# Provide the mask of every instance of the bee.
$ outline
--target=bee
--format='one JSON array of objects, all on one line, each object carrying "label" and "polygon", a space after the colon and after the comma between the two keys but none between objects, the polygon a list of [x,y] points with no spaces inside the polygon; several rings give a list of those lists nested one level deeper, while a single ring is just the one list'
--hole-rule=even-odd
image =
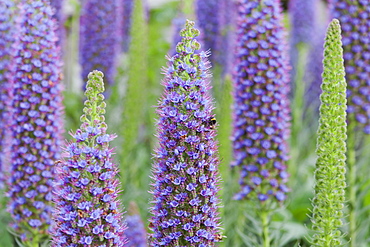
[{"label": "bee", "polygon": [[208,122],[208,125],[210,129],[214,129],[217,122],[216,118],[215,117],[211,117]]},{"label": "bee", "polygon": [[221,241],[223,238],[224,237],[220,234],[216,234],[215,238],[217,241]]},{"label": "bee", "polygon": [[79,217],[83,218],[81,217],[85,216],[83,215],[83,211],[81,210],[76,211],[78,212]]},{"label": "bee", "polygon": [[149,228],[152,229],[154,229],[154,225],[151,221],[149,224]]},{"label": "bee", "polygon": [[112,188],[108,188],[107,191],[109,194],[113,194],[115,192]]}]

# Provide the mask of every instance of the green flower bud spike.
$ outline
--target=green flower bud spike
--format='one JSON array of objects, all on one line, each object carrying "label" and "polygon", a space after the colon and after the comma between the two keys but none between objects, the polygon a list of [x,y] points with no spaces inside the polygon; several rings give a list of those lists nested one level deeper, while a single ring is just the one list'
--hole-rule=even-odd
[{"label": "green flower bud spike", "polygon": [[320,97],[321,101],[319,126],[316,152],[318,157],[316,162],[315,181],[315,195],[312,201],[313,207],[311,221],[314,234],[311,240],[311,246],[324,247],[342,246],[342,234],[339,228],[343,226],[343,211],[345,199],[345,192],[346,184],[345,180],[346,140],[346,85],[343,61],[343,54],[341,38],[341,28],[338,20],[334,19],[329,25],[326,36],[324,48],[323,72],[322,93]]}]

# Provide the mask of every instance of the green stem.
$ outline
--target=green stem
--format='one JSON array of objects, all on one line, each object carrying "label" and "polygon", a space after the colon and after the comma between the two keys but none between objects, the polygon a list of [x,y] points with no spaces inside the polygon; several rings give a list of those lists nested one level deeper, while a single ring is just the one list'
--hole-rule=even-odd
[{"label": "green stem", "polygon": [[262,235],[263,247],[270,247],[270,243],[269,228],[269,212],[263,209],[260,215],[262,224]]},{"label": "green stem", "polygon": [[348,177],[347,181],[348,187],[349,221],[349,229],[350,247],[356,247],[356,216],[355,214],[356,196],[356,142],[355,129],[356,121],[354,118],[353,114],[348,116],[349,121],[347,137],[347,159]]}]

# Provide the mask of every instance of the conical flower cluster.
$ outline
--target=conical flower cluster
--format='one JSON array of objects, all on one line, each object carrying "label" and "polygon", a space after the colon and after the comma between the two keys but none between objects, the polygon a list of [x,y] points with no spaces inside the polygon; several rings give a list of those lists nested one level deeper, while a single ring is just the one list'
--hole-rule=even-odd
[{"label": "conical flower cluster", "polygon": [[14,83],[14,96],[12,104],[12,125],[10,129],[12,137],[9,185],[8,191],[9,201],[9,210],[15,222],[14,224],[15,232],[20,235],[23,241],[37,244],[48,238],[49,229],[51,225],[52,201],[52,192],[54,177],[54,162],[60,158],[60,148],[63,126],[62,122],[61,67],[61,60],[59,56],[59,50],[56,46],[55,22],[51,19],[53,13],[48,0],[24,0],[19,6],[21,15],[19,36],[21,49],[15,55],[16,69]]},{"label": "conical flower cluster", "polygon": [[9,139],[10,130],[9,126],[11,123],[11,103],[13,95],[12,91],[13,87],[15,72],[15,64],[14,57],[19,48],[17,35],[19,31],[18,19],[14,19],[15,14],[14,13],[15,5],[13,1],[9,0],[5,0],[0,3],[0,46],[0,119],[0,190],[4,185],[4,175],[9,159],[9,155],[10,137]]},{"label": "conical flower cluster", "polygon": [[109,143],[116,135],[106,134],[107,126],[104,121],[105,105],[103,94],[104,90],[103,75],[100,71],[93,71],[89,75],[85,94],[87,98],[85,102],[84,114],[81,118],[82,123],[80,128],[73,135],[74,141],[66,146],[65,159],[60,162],[57,167],[58,182],[55,190],[56,210],[55,220],[57,226],[53,235],[54,246],[62,247],[73,246],[124,246],[127,240],[124,236],[125,224],[123,223],[120,203],[118,199],[118,189],[120,185],[116,177],[118,171],[117,167],[112,161],[112,151],[109,147]]},{"label": "conical flower cluster", "polygon": [[369,35],[370,31],[370,25],[369,21],[370,15],[370,2],[366,0],[350,1],[340,0],[331,0],[331,9],[332,17],[337,19],[340,21],[342,28],[342,39],[344,52],[343,54],[345,67],[347,86],[348,107],[347,112],[355,115],[355,118],[359,126],[362,127],[365,133],[370,134],[370,97],[368,96],[370,93],[370,39]]},{"label": "conical flower cluster", "polygon": [[102,71],[105,75],[106,85],[112,85],[116,74],[117,60],[119,54],[121,50],[122,30],[121,31],[122,0],[109,0],[105,1],[99,0],[84,0],[82,4],[80,24],[80,63],[82,67],[82,77],[86,78],[90,71],[92,71],[96,69]]},{"label": "conical flower cluster", "polygon": [[280,1],[262,0],[245,1],[241,0],[238,3],[238,10],[236,55],[234,79],[234,91],[233,120],[234,130],[232,135],[234,158],[232,165],[241,168],[241,177],[239,182],[242,188],[235,198],[239,200],[245,198],[257,198],[261,202],[271,199],[279,201],[285,200],[288,189],[285,184],[288,178],[286,170],[287,153],[288,153],[287,141],[289,134],[289,125],[290,113],[288,97],[289,88],[288,83],[288,69],[286,47],[284,40],[284,31],[281,21]]},{"label": "conical flower cluster", "polygon": [[346,180],[345,176],[346,170],[346,133],[347,129],[346,120],[346,82],[344,76],[343,58],[343,53],[341,41],[341,29],[338,20],[334,19],[330,24],[327,33],[325,41],[324,59],[323,61],[324,67],[321,99],[320,116],[316,153],[318,157],[316,162],[315,181],[315,196],[312,202],[313,206],[312,213],[312,227],[315,232],[312,241],[312,246],[322,247],[323,246],[342,246],[341,239],[342,235],[340,229],[343,225],[343,212],[345,200],[345,196]]},{"label": "conical flower cluster", "polygon": [[192,21],[187,21],[185,28],[181,30],[182,41],[177,44],[177,53],[169,59],[168,68],[165,69],[165,77],[163,83],[165,91],[159,102],[157,112],[159,116],[158,127],[159,148],[156,150],[154,158],[153,185],[152,191],[153,197],[152,217],[150,226],[154,232],[151,237],[150,242],[151,246],[215,246],[215,242],[220,242],[220,233],[218,207],[219,201],[218,197],[219,185],[217,147],[215,139],[215,122],[212,103],[209,93],[209,63],[206,58],[210,55],[205,52],[198,52],[200,45],[195,38],[199,33]]}]

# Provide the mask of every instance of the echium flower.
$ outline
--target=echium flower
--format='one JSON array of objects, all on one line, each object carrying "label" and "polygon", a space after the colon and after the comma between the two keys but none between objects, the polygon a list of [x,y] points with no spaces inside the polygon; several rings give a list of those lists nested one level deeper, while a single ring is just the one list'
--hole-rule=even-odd
[{"label": "echium flower", "polygon": [[216,41],[216,47],[215,51],[212,51],[216,57],[215,59],[218,65],[222,66],[222,72],[223,74],[227,73],[231,73],[231,66],[233,61],[233,57],[234,53],[233,53],[235,41],[236,5],[234,1],[226,0],[219,0],[218,25],[218,33]]},{"label": "echium flower", "polygon": [[9,158],[10,137],[9,139],[10,130],[9,126],[11,123],[11,112],[10,108],[13,94],[12,94],[15,72],[15,63],[14,59],[17,49],[19,49],[18,42],[19,38],[18,36],[19,28],[18,22],[19,18],[15,18],[14,10],[15,6],[14,2],[10,0],[5,0],[0,2],[0,32],[1,36],[0,43],[0,117],[0,190],[4,185],[4,174]]},{"label": "echium flower", "polygon": [[318,0],[289,0],[289,9],[291,28],[291,40],[293,45],[297,45],[299,43],[305,43],[310,44],[314,35],[314,31],[316,19],[316,12],[317,8]]},{"label": "echium flower", "polygon": [[84,0],[82,4],[80,23],[80,63],[82,67],[82,77],[86,78],[90,71],[92,71],[96,69],[102,71],[105,75],[106,85],[110,85],[114,84],[114,80],[116,73],[117,63],[117,59],[121,49],[122,32],[121,27],[122,0],[108,0],[104,1],[98,0]]},{"label": "echium flower", "polygon": [[116,135],[106,134],[107,126],[104,121],[105,105],[103,93],[104,89],[103,72],[94,71],[89,74],[85,95],[87,99],[85,103],[84,113],[81,117],[82,124],[78,130],[72,134],[74,141],[67,145],[64,159],[57,165],[57,173],[58,181],[56,185],[55,194],[56,211],[54,217],[57,226],[53,235],[53,246],[59,247],[76,246],[124,246],[126,239],[124,235],[125,225],[122,219],[121,207],[118,199],[119,181],[115,177],[118,172],[117,166],[112,161],[112,151],[109,147],[109,142],[114,139]]},{"label": "echium flower", "polygon": [[50,0],[50,3],[51,5],[54,9],[54,13],[53,17],[56,19],[57,23],[58,44],[59,44],[62,48],[64,44],[63,43],[66,35],[64,26],[65,16],[63,12],[63,8],[64,0]]},{"label": "echium flower", "polygon": [[132,202],[131,202],[128,210],[128,214],[126,218],[127,225],[127,229],[125,233],[127,237],[128,241],[126,247],[147,247],[147,234],[138,209],[136,204]]},{"label": "echium flower", "polygon": [[342,28],[343,45],[344,53],[344,60],[347,84],[348,109],[347,110],[350,119],[353,114],[359,126],[363,129],[366,134],[370,134],[370,100],[369,96],[370,90],[370,39],[369,35],[370,29],[370,25],[369,21],[370,15],[370,2],[366,0],[348,1],[340,0],[332,0],[330,3],[332,17],[337,19],[340,21]]},{"label": "echium flower", "polygon": [[347,138],[346,133],[347,129],[346,124],[346,82],[344,76],[343,53],[341,39],[341,32],[339,21],[335,19],[329,25],[325,41],[324,56],[323,64],[324,66],[321,100],[320,115],[316,153],[318,157],[316,162],[315,181],[315,196],[312,202],[313,206],[312,213],[312,228],[315,232],[311,242],[313,246],[321,247],[326,246],[342,246],[341,239],[342,235],[339,228],[343,226],[343,211],[345,199],[345,192],[346,184],[345,180],[346,140]]},{"label": "echium flower", "polygon": [[238,0],[238,10],[236,56],[234,77],[233,132],[232,136],[234,159],[232,166],[241,167],[241,176],[240,180],[241,190],[234,198],[238,200],[245,198],[251,199],[258,198],[259,201],[264,202],[269,199],[281,202],[285,200],[288,190],[285,184],[288,178],[286,167],[288,149],[287,144],[287,139],[289,135],[289,125],[290,113],[288,97],[289,87],[288,73],[289,67],[287,62],[286,47],[284,40],[284,31],[281,21],[280,1],[264,0],[256,0],[250,1]]},{"label": "echium flower", "polygon": [[312,43],[315,36],[315,28],[317,20],[318,5],[319,1],[317,0],[289,0],[289,12],[291,29],[290,38],[290,57],[291,64],[293,68],[292,72],[292,76],[295,77],[296,76],[298,64],[303,51],[301,48],[302,45],[307,47],[307,51]]},{"label": "echium flower", "polygon": [[219,201],[218,197],[219,185],[217,146],[215,139],[215,121],[212,111],[213,107],[209,92],[209,63],[207,59],[209,53],[203,51],[199,53],[200,45],[195,38],[200,32],[194,28],[194,22],[187,21],[181,32],[182,39],[177,46],[177,54],[169,58],[168,67],[165,71],[165,77],[163,83],[165,90],[163,95],[159,102],[157,112],[159,116],[158,125],[159,148],[155,151],[153,177],[154,181],[152,191],[153,197],[152,216],[150,226],[154,232],[151,236],[150,241],[151,246],[213,246],[221,240],[218,207]]},{"label": "echium flower", "polygon": [[[218,17],[219,7],[219,0],[195,0],[195,6],[196,14],[198,22],[197,23],[199,27],[202,32],[202,42],[204,45],[204,50],[211,50],[212,53],[216,51],[216,43],[219,33],[219,21]],[[212,57],[211,59],[212,65],[214,60]]]},{"label": "echium flower", "polygon": [[12,114],[11,139],[12,137],[9,183],[8,187],[9,204],[8,208],[14,220],[14,231],[21,236],[21,240],[27,245],[35,246],[48,238],[51,225],[52,201],[52,192],[54,177],[54,162],[60,158],[60,147],[63,129],[62,112],[61,58],[59,56],[59,49],[56,45],[55,23],[52,17],[53,13],[48,0],[25,0],[19,5],[21,14],[19,36],[20,47],[15,56],[16,69],[14,81],[14,95],[12,105]]},{"label": "echium flower", "polygon": [[130,42],[130,32],[132,15],[132,11],[134,3],[134,1],[132,0],[120,0],[123,2],[122,11],[122,48],[124,52],[127,52],[129,48]]}]

